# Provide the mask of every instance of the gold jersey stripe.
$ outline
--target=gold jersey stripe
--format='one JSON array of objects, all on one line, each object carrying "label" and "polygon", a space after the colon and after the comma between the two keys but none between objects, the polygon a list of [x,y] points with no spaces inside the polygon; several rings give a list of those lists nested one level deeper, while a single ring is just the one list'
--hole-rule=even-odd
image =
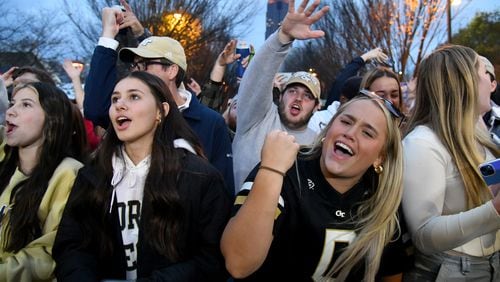
[{"label": "gold jersey stripe", "polygon": [[[247,198],[247,196],[237,196],[235,200],[234,205],[243,205]],[[281,215],[281,210],[277,207],[275,213],[274,221],[275,220],[279,217],[280,213]]]}]

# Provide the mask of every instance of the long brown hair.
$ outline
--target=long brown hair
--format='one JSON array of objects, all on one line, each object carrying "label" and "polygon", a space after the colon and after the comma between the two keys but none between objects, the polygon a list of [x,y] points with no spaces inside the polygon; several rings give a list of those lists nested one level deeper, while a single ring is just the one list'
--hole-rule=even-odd
[{"label": "long brown hair", "polygon": [[[157,106],[163,116],[155,132],[151,152],[151,162],[145,185],[140,224],[144,231],[145,240],[159,253],[166,256],[173,261],[179,260],[182,256],[178,249],[179,233],[184,214],[177,189],[177,179],[182,169],[181,162],[186,153],[182,150],[174,147],[174,140],[181,138],[186,140],[194,149],[198,155],[204,157],[203,151],[200,142],[180,113],[170,92],[161,79],[146,72],[136,71],[125,77],[138,79],[146,84],[155,98]],[[103,140],[95,153],[95,157],[91,162],[99,173],[98,185],[92,185],[86,189],[74,189],[79,194],[70,198],[67,208],[82,225],[84,232],[90,232],[97,233],[98,241],[90,241],[90,238],[85,238],[83,243],[84,247],[93,244],[99,245],[100,257],[106,257],[113,251],[112,240],[108,235],[109,227],[107,222],[111,203],[112,191],[110,185],[113,173],[112,160],[113,154],[121,156],[121,143],[111,125],[106,132]],[[166,117],[162,105],[165,101],[169,104],[170,109]]]},{"label": "long brown hair", "polygon": [[[67,157],[85,158],[85,153],[74,147],[72,142],[67,142],[75,135],[82,136],[86,133],[72,128],[73,123],[72,104],[65,94],[58,88],[47,83],[35,82],[18,86],[14,90],[13,96],[21,89],[28,88],[37,93],[42,108],[45,114],[45,121],[42,129],[43,143],[39,150],[38,161],[31,174],[28,178],[20,182],[12,189],[11,198],[12,208],[10,212],[8,223],[5,227],[7,236],[6,244],[1,247],[10,252],[16,252],[25,247],[28,243],[41,236],[42,232],[37,210],[48,187],[49,181],[58,165]],[[5,144],[5,158],[0,164],[0,190],[4,191],[16,169],[19,159],[17,147],[11,147]]]}]

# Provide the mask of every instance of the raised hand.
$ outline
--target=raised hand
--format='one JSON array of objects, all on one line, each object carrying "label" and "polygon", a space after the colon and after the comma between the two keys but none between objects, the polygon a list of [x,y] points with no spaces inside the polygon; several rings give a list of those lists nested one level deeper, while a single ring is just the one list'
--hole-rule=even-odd
[{"label": "raised hand", "polygon": [[17,66],[13,66],[15,67],[12,67],[7,71],[2,74],[1,73],[1,77],[4,81],[5,88],[6,87],[8,87],[13,84],[13,79],[12,75],[15,70],[19,68]]},{"label": "raised hand", "polygon": [[303,0],[296,11],[294,5],[295,5],[294,0],[290,0],[288,12],[283,21],[281,27],[279,34],[280,40],[283,43],[287,43],[294,39],[303,39],[318,38],[324,36],[324,31],[320,30],[311,30],[310,26],[320,19],[328,12],[329,8],[328,6],[323,6],[320,10],[315,12],[320,3],[320,0],[316,0],[308,7],[308,0]]},{"label": "raised hand", "polygon": [[80,75],[83,69],[84,68],[81,68],[73,66],[73,62],[69,59],[65,59],[63,65],[63,67],[67,75],[73,80],[77,78],[80,78]]},{"label": "raised hand", "polygon": [[195,94],[197,97],[202,91],[201,86],[199,84],[194,78],[190,78],[190,79],[187,83],[187,85]]},{"label": "raised hand", "polygon": [[273,86],[279,88],[281,92],[283,90],[284,86],[290,77],[291,73],[277,73],[275,76],[273,83]]},{"label": "raised hand", "polygon": [[102,17],[102,35],[100,36],[104,37],[114,39],[115,37],[118,33],[120,29],[120,25],[123,21],[123,12],[116,8],[108,7],[103,8],[101,15]]},{"label": "raised hand", "polygon": [[284,173],[292,166],[296,158],[299,148],[299,144],[295,142],[295,137],[291,135],[284,131],[278,130],[272,130],[266,137],[261,153],[261,165],[273,168]]},{"label": "raised hand", "polygon": [[125,12],[123,14],[123,20],[120,24],[120,29],[130,27],[135,37],[137,37],[141,36],[144,32],[144,28],[133,12],[130,6],[127,2],[126,0],[120,0],[120,4],[125,8]]},{"label": "raised hand", "polygon": [[377,47],[361,55],[361,58],[367,63],[373,60],[374,60],[379,63],[384,63],[388,58],[388,56],[383,52],[381,48]]},{"label": "raised hand", "polygon": [[238,59],[240,58],[241,54],[237,54],[235,53],[236,45],[236,40],[230,40],[226,45],[224,49],[219,55],[217,59],[217,63],[221,66],[225,66],[234,62]]}]

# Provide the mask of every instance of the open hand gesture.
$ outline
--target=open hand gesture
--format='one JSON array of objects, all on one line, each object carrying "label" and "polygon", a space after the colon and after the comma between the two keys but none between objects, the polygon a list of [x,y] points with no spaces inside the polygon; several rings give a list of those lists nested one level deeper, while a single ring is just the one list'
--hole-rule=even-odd
[{"label": "open hand gesture", "polygon": [[123,14],[123,20],[120,24],[120,29],[124,29],[125,28],[130,27],[135,37],[139,37],[140,36],[144,33],[144,29],[142,25],[136,16],[133,12],[130,6],[127,2],[126,0],[120,0],[120,4],[125,8],[125,12]]},{"label": "open hand gesture", "polygon": [[283,21],[279,34],[281,43],[285,43],[295,39],[303,39],[318,38],[324,36],[324,31],[320,30],[311,30],[310,26],[320,19],[328,12],[329,8],[328,6],[322,7],[319,11],[315,12],[320,3],[320,0],[316,0],[307,8],[308,0],[303,0],[297,10],[295,10],[295,0],[290,0],[288,12]]},{"label": "open hand gesture", "polygon": [[66,73],[72,80],[76,78],[79,78],[83,68],[73,66],[73,62],[69,59],[65,59],[63,65],[63,67]]},{"label": "open hand gesture", "polygon": [[235,53],[236,45],[236,40],[230,40],[226,45],[224,49],[219,55],[217,59],[217,63],[221,66],[225,66],[234,62],[238,59],[240,58],[241,54],[237,54]]},{"label": "open hand gesture", "polygon": [[4,81],[5,87],[8,87],[13,84],[13,78],[12,76],[15,70],[19,68],[17,66],[13,66],[15,67],[12,67],[7,71],[2,74],[1,73],[1,77]]}]

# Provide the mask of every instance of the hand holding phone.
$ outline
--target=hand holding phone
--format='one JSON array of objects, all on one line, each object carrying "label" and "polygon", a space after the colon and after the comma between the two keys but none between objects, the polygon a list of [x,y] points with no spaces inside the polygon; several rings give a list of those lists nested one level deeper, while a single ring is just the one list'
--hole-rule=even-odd
[{"label": "hand holding phone", "polygon": [[500,183],[500,159],[496,159],[484,163],[479,166],[480,171],[483,178],[488,186],[495,184]]},{"label": "hand holding phone", "polygon": [[245,67],[241,61],[250,55],[250,46],[245,41],[241,40],[240,39],[237,43],[235,52],[237,53],[235,54],[240,54],[240,58],[237,61],[237,63],[236,76],[241,78],[243,75],[245,71]]}]

